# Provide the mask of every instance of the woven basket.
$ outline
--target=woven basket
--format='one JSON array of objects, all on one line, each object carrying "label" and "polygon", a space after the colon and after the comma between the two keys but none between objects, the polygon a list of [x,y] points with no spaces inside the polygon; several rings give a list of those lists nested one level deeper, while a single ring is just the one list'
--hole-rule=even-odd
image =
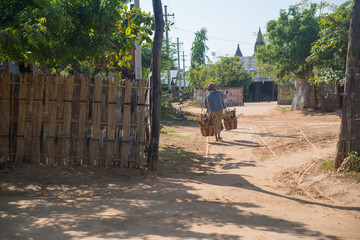
[{"label": "woven basket", "polygon": [[214,136],[215,132],[215,130],[214,126],[210,126],[212,127],[200,127],[200,131],[201,129],[202,136]]},{"label": "woven basket", "polygon": [[236,119],[232,119],[225,121],[224,119],[224,124],[225,130],[229,131],[227,130],[237,129],[237,119],[235,118]]}]

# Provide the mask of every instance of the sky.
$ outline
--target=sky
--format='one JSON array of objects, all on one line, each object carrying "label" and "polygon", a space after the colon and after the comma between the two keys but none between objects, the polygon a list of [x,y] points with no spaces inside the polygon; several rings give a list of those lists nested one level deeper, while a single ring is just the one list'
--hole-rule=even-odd
[{"label": "sky", "polygon": [[[180,42],[181,68],[183,68],[182,53],[184,50],[186,68],[188,68],[190,61],[191,51],[190,51],[195,35],[201,28],[206,28],[208,40],[206,44],[209,48],[206,55],[214,62],[213,53],[217,56],[234,56],[237,48],[237,44],[239,44],[243,56],[252,56],[255,42],[260,27],[262,33],[266,33],[266,25],[268,21],[278,19],[281,9],[287,10],[289,6],[300,2],[300,0],[203,0],[162,0],[163,8],[166,4],[168,14],[174,14],[174,17],[171,16],[167,19],[174,24],[170,29],[169,34],[170,41],[176,43],[178,37]],[[152,0],[139,0],[141,9],[146,12],[153,12],[152,7]],[[345,0],[327,0],[327,2],[333,3],[339,5],[347,1]],[[310,2],[320,3],[325,0],[311,0]]]}]

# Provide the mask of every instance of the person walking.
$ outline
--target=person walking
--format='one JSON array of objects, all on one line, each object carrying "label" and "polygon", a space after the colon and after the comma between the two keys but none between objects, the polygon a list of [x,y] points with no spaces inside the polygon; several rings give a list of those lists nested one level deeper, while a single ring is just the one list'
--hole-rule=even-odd
[{"label": "person walking", "polygon": [[223,100],[227,97],[223,92],[216,90],[216,87],[214,83],[210,82],[207,86],[207,89],[209,92],[206,97],[204,101],[204,105],[207,109],[207,112],[211,114],[215,121],[215,135],[216,141],[221,141],[222,139],[220,135],[221,131],[221,123],[223,116],[223,110],[227,108],[226,107]]}]

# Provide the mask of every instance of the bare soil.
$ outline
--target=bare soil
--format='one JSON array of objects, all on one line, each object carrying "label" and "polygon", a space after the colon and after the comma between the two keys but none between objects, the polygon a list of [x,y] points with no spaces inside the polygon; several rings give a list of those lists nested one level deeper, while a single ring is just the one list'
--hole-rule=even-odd
[{"label": "bare soil", "polygon": [[[243,107],[236,107],[238,114],[243,113],[238,119],[238,129],[222,132],[223,142],[215,142],[214,137],[202,137],[197,123],[193,121],[163,121],[165,133],[161,137],[161,160],[158,172],[140,170],[112,168],[57,166],[37,166],[33,164],[10,166],[0,170],[0,239],[360,239],[360,183],[356,180],[319,169],[320,165],[334,157],[340,121],[339,112],[325,113],[313,111],[302,111],[286,112],[287,107],[276,110],[276,102],[247,104]],[[182,110],[199,114],[201,109],[183,105]]]}]

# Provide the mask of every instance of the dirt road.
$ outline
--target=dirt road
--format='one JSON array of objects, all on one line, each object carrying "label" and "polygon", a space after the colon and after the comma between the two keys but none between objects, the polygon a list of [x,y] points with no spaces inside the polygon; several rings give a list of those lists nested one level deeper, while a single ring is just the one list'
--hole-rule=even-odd
[{"label": "dirt road", "polygon": [[[159,172],[128,171],[119,169],[78,168],[47,166],[36,168],[30,165],[1,170],[0,213],[0,239],[224,239],[360,239],[360,184],[352,180],[345,180],[320,170],[321,163],[333,159],[340,119],[336,113],[323,114],[315,112],[288,112],[275,109],[276,103],[255,103],[236,108],[238,113],[243,113],[238,122],[238,129],[222,132],[223,142],[219,143],[212,139],[201,136],[196,122],[163,122],[166,132],[161,139],[161,163]],[[199,108],[183,107],[183,111],[201,112]]]}]

